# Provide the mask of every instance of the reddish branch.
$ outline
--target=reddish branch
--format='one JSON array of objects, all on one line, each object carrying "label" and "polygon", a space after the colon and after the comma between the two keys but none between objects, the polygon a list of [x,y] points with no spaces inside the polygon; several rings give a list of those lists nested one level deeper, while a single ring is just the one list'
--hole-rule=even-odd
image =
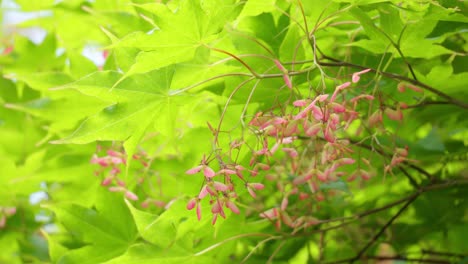
[{"label": "reddish branch", "polygon": [[351,63],[338,60],[324,55],[322,58],[333,62],[328,62],[318,61],[319,65],[323,66],[336,67],[340,67],[344,66],[363,70],[364,69],[371,69],[372,72],[378,73],[384,76],[395,79],[408,82],[412,84],[416,85],[429,91],[445,99],[450,103],[458,106],[465,109],[468,109],[468,103],[458,100],[444,93],[437,89],[419,81],[414,79],[408,78],[408,77],[392,73],[380,71],[376,69],[363,66]]}]

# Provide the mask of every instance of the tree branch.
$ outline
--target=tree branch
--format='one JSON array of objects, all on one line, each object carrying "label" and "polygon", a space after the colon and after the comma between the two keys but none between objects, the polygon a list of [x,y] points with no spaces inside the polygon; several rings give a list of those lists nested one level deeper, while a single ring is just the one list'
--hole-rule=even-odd
[{"label": "tree branch", "polygon": [[405,76],[387,72],[379,71],[376,69],[371,68],[347,62],[344,62],[324,55],[323,58],[333,62],[326,62],[318,61],[318,64],[322,66],[335,67],[341,67],[343,66],[350,67],[362,70],[369,69],[373,72],[378,73],[384,76],[395,79],[408,82],[412,84],[416,85],[437,95],[445,99],[450,103],[458,106],[465,109],[468,109],[468,103],[458,100],[440,91],[435,88],[421,82],[417,80],[409,78]]}]

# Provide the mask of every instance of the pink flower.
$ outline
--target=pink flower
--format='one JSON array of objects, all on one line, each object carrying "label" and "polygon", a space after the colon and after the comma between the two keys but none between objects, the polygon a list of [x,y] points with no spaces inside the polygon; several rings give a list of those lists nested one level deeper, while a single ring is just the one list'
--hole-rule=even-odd
[{"label": "pink flower", "polygon": [[224,192],[229,190],[229,187],[226,185],[222,183],[215,181],[213,182],[213,186],[217,191],[221,191]]},{"label": "pink flower", "polygon": [[285,83],[289,89],[292,89],[292,83],[288,75],[287,74],[283,74],[283,79]]},{"label": "pink flower", "polygon": [[399,109],[395,110],[388,108],[386,108],[385,111],[385,113],[390,119],[398,121],[402,121],[403,119],[403,115],[401,110]]},{"label": "pink flower", "polygon": [[238,214],[240,213],[240,211],[238,207],[237,207],[235,203],[229,200],[227,200],[226,203],[226,207],[230,209],[233,213]]},{"label": "pink flower", "polygon": [[198,196],[199,199],[203,199],[207,194],[208,196],[209,191],[208,193],[207,185],[204,185],[201,190]]},{"label": "pink flower", "polygon": [[123,155],[120,153],[112,150],[108,150],[107,153],[109,156],[116,157],[120,157]]},{"label": "pink flower", "polygon": [[307,174],[305,175],[299,176],[294,179],[293,182],[294,185],[299,185],[305,183],[312,178],[312,174]]},{"label": "pink flower", "polygon": [[203,173],[206,177],[211,178],[215,176],[216,174],[211,168],[205,165],[203,171]]},{"label": "pink flower", "polygon": [[105,178],[101,183],[102,186],[106,186],[110,184],[111,184],[112,180],[113,182],[114,177],[113,176],[109,176]]},{"label": "pink flower", "polygon": [[257,190],[261,190],[264,189],[264,185],[260,183],[249,183],[248,185]]},{"label": "pink flower", "polygon": [[321,109],[318,107],[314,105],[312,108],[312,112],[314,117],[317,121],[321,121],[324,117],[324,116]]},{"label": "pink flower", "polygon": [[2,55],[7,55],[13,52],[14,48],[14,47],[15,46],[11,45],[9,46],[8,46],[3,50]]},{"label": "pink flower", "polygon": [[287,197],[285,197],[282,199],[281,206],[282,207],[280,207],[282,211],[286,210],[289,202]]},{"label": "pink flower", "polygon": [[298,152],[293,148],[283,148],[282,150],[287,153],[288,153],[288,155],[292,158],[296,157],[298,156]]},{"label": "pink flower", "polygon": [[351,158],[343,158],[339,160],[338,159],[338,164],[342,165],[353,164],[355,163],[355,160]]},{"label": "pink flower", "polygon": [[308,101],[309,100],[301,99],[303,100],[298,100],[293,102],[293,105],[297,107],[303,107],[307,105]]},{"label": "pink flower", "polygon": [[325,129],[324,133],[324,137],[328,142],[333,143],[335,142],[335,138],[333,133],[330,127],[331,126],[327,126]]},{"label": "pink flower", "polygon": [[312,137],[312,136],[316,136],[321,129],[322,128],[322,124],[321,123],[317,123],[311,126],[305,131],[306,135]]},{"label": "pink flower", "polygon": [[138,200],[138,196],[132,192],[127,190],[125,193],[125,195],[128,199],[136,201],[134,200]]},{"label": "pink flower", "polygon": [[186,207],[188,210],[192,210],[197,204],[198,200],[196,198],[192,198],[188,203]]},{"label": "pink flower", "polygon": [[197,203],[196,207],[196,211],[198,220],[201,220],[201,207],[199,203]]},{"label": "pink flower", "polygon": [[98,157],[96,154],[94,154],[91,160],[91,163],[94,164],[98,164],[103,167],[105,167],[109,166],[109,161],[108,163],[107,159]]},{"label": "pink flower", "polygon": [[260,214],[260,217],[270,219],[270,220],[275,219],[278,217],[279,213],[278,214],[278,210],[277,208],[274,208],[270,209]]},{"label": "pink flower", "polygon": [[317,96],[315,100],[319,100],[317,101],[321,102],[325,101],[328,97],[330,95],[326,94],[322,94],[322,95]]},{"label": "pink flower", "polygon": [[186,174],[192,175],[197,173],[200,172],[203,167],[204,166],[201,165],[197,166],[193,168],[186,171]]},{"label": "pink flower", "polygon": [[335,102],[333,101],[337,98],[336,97],[340,91],[350,86],[351,84],[350,82],[346,82],[342,84],[338,86],[337,86],[330,100],[330,102]]},{"label": "pink flower", "polygon": [[218,214],[214,214],[213,217],[212,221],[212,225],[216,225],[214,224],[216,223]]},{"label": "pink flower", "polygon": [[382,117],[382,112],[379,110],[377,110],[370,116],[368,122],[369,122],[369,126],[375,126],[379,123],[382,123],[383,118]]},{"label": "pink flower", "polygon": [[274,62],[277,67],[281,72],[286,73],[287,73],[287,71],[284,66],[283,66],[279,60],[275,59]]},{"label": "pink flower", "polygon": [[279,60],[275,59],[274,62],[277,67],[283,74],[283,78],[285,83],[288,87],[290,89],[292,89],[292,84],[290,79],[288,73],[287,69],[283,66]]},{"label": "pink flower", "polygon": [[366,69],[364,70],[359,72],[353,73],[352,77],[352,81],[353,83],[357,83],[360,79],[360,75],[366,73],[370,71],[372,69]]}]

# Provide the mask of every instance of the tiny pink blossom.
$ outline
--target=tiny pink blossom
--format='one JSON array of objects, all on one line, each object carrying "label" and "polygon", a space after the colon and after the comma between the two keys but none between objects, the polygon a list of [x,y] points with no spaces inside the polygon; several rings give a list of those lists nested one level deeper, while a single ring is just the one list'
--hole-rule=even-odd
[{"label": "tiny pink blossom", "polygon": [[390,119],[398,121],[402,121],[403,119],[403,115],[400,109],[395,110],[388,108],[386,108],[385,111],[385,113]]},{"label": "tiny pink blossom", "polygon": [[138,196],[132,192],[127,190],[125,193],[125,195],[128,199],[136,201],[134,200],[138,200]]},{"label": "tiny pink blossom", "polygon": [[108,188],[109,191],[114,192],[121,192],[126,190],[122,187],[118,186],[112,186]]},{"label": "tiny pink blossom", "polygon": [[198,196],[199,199],[203,199],[207,194],[208,196],[209,191],[208,193],[207,185],[204,185],[201,190]]},{"label": "tiny pink blossom", "polygon": [[7,55],[13,52],[14,48],[14,47],[15,46],[11,45],[9,46],[8,46],[3,50],[2,55]]},{"label": "tiny pink blossom", "polygon": [[289,121],[284,118],[280,117],[277,117],[273,119],[273,124],[276,125],[283,124],[287,124],[288,122]]},{"label": "tiny pink blossom", "polygon": [[307,134],[305,135],[312,137],[312,136],[316,136],[320,130],[321,130],[322,126],[320,123],[316,123],[318,124],[315,124],[308,128],[305,133]]},{"label": "tiny pink blossom", "polygon": [[201,220],[201,207],[199,203],[197,203],[196,207],[196,211],[198,220]]},{"label": "tiny pink blossom", "polygon": [[121,171],[119,168],[115,167],[114,166],[110,172],[111,175],[115,175],[120,173]]},{"label": "tiny pink blossom", "polygon": [[368,180],[372,177],[371,176],[367,171],[361,170],[360,171],[360,175],[363,180]]},{"label": "tiny pink blossom", "polygon": [[107,154],[110,156],[115,157],[121,157],[121,153],[111,150],[107,150]]},{"label": "tiny pink blossom", "polygon": [[314,117],[317,121],[321,121],[322,120],[324,116],[321,109],[318,107],[314,105],[312,108],[312,112]]},{"label": "tiny pink blossom", "polygon": [[331,105],[334,112],[337,113],[342,113],[346,111],[346,109],[343,105],[336,103],[333,102]]},{"label": "tiny pink blossom", "polygon": [[250,186],[253,188],[257,190],[261,190],[264,189],[264,185],[260,183],[249,183],[249,187]]},{"label": "tiny pink blossom", "polygon": [[278,69],[284,73],[288,72],[287,71],[284,66],[283,66],[279,60],[275,59],[274,62]]},{"label": "tiny pink blossom", "polygon": [[286,137],[282,139],[280,143],[283,144],[287,144],[291,143],[296,139],[298,138],[296,137]]},{"label": "tiny pink blossom", "polygon": [[213,205],[211,209],[211,212],[214,213],[212,214],[221,213],[222,209],[223,210],[220,202],[219,201],[218,199]]},{"label": "tiny pink blossom", "polygon": [[204,166],[200,165],[198,166],[193,168],[186,171],[186,174],[193,175],[191,174],[195,174],[199,172],[200,172],[203,167]]},{"label": "tiny pink blossom", "polygon": [[293,182],[294,185],[299,185],[305,183],[312,178],[312,175],[311,174],[307,174],[305,175],[299,176],[294,179]]},{"label": "tiny pink blossom", "polygon": [[251,186],[247,186],[247,190],[252,197],[255,198],[256,198],[256,193],[252,190],[253,189],[249,187]]},{"label": "tiny pink blossom", "polygon": [[355,160],[351,158],[343,158],[341,159],[337,162],[341,165],[343,165],[354,164],[355,162]]},{"label": "tiny pink blossom", "polygon": [[330,171],[328,168],[324,173],[320,171],[317,171],[316,173],[317,179],[318,179],[323,182],[326,182],[328,178],[327,176],[330,172]]},{"label": "tiny pink blossom", "polygon": [[288,153],[288,155],[292,158],[296,157],[298,156],[298,152],[293,148],[283,148],[282,150],[287,153]]},{"label": "tiny pink blossom", "polygon": [[124,181],[120,179],[117,179],[117,185],[122,186],[120,187],[125,187],[126,185]]},{"label": "tiny pink blossom", "polygon": [[275,219],[279,216],[277,208],[272,208],[266,211],[261,213],[260,216],[260,217],[270,219]]},{"label": "tiny pink blossom", "polygon": [[280,207],[282,211],[286,210],[289,202],[287,197],[285,197],[282,199],[281,206],[282,207]]},{"label": "tiny pink blossom", "polygon": [[324,137],[328,142],[333,143],[335,142],[335,138],[332,131],[328,125],[325,129],[324,133]]},{"label": "tiny pink blossom", "polygon": [[111,157],[110,159],[111,163],[118,165],[116,164],[123,164],[121,163],[125,164],[125,160],[123,158],[117,157]]},{"label": "tiny pink blossom", "polygon": [[362,94],[360,95],[355,97],[351,99],[350,98],[350,102],[354,103],[361,99],[372,100],[376,99],[375,98],[374,96],[366,94]]},{"label": "tiny pink blossom", "polygon": [[222,183],[215,181],[213,183],[213,187],[218,191],[222,191],[222,192],[230,190],[228,189],[230,188],[226,185]]},{"label": "tiny pink blossom", "polygon": [[102,186],[108,186],[112,182],[114,177],[113,176],[109,176],[105,178],[101,183]]},{"label": "tiny pink blossom", "polygon": [[95,154],[94,154],[91,160],[91,163],[94,164],[98,164],[103,167],[105,167],[109,166],[109,165],[108,161],[104,158],[101,158],[99,157]]},{"label": "tiny pink blossom", "polygon": [[206,177],[211,178],[215,176],[217,174],[214,171],[214,170],[207,166],[204,166],[203,173]]},{"label": "tiny pink blossom", "polygon": [[368,121],[370,126],[375,126],[379,123],[382,123],[382,112],[379,110],[377,110],[370,116]]},{"label": "tiny pink blossom", "polygon": [[315,100],[319,100],[317,101],[321,102],[325,101],[328,97],[330,95],[326,94],[322,94],[322,95],[317,96]]},{"label": "tiny pink blossom", "polygon": [[350,86],[351,84],[351,82],[346,82],[336,87],[336,91],[337,90],[339,91],[344,89]]},{"label": "tiny pink blossom", "polygon": [[148,208],[150,204],[150,201],[148,200],[143,201],[140,205],[142,206],[140,207],[147,208]]},{"label": "tiny pink blossom", "polygon": [[353,73],[352,77],[352,81],[353,83],[357,83],[360,79],[360,75],[366,73],[370,71],[372,69],[366,69],[364,70],[359,72]]},{"label": "tiny pink blossom", "polygon": [[197,200],[196,198],[192,198],[188,203],[186,207],[188,210],[192,210],[197,204]]},{"label": "tiny pink blossom", "polygon": [[212,225],[216,225],[214,224],[216,223],[218,214],[214,214],[213,217],[212,221]]},{"label": "tiny pink blossom", "polygon": [[219,171],[218,174],[232,175],[237,173],[236,172],[236,171],[229,169],[223,169]]},{"label": "tiny pink blossom", "polygon": [[283,77],[283,79],[285,83],[289,89],[292,89],[292,84],[291,80],[287,74],[284,74]]},{"label": "tiny pink blossom", "polygon": [[257,163],[255,167],[258,168],[260,168],[262,170],[269,170],[270,168],[271,167],[267,164],[259,163]]},{"label": "tiny pink blossom", "polygon": [[229,200],[227,200],[226,203],[226,207],[230,209],[233,213],[238,214],[240,213],[240,211],[238,207],[237,207],[235,203]]},{"label": "tiny pink blossom", "polygon": [[307,105],[308,104],[308,100],[302,99],[301,100],[297,100],[293,102],[293,105],[297,107],[303,107]]}]

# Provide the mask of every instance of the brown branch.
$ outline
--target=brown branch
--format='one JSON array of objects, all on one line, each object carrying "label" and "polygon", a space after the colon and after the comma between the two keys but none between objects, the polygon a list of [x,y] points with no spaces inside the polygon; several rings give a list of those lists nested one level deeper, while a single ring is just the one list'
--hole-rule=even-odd
[{"label": "brown branch", "polygon": [[386,77],[408,82],[412,84],[416,85],[437,95],[445,99],[450,103],[458,106],[465,109],[468,109],[468,103],[458,100],[440,91],[435,88],[421,82],[417,80],[409,78],[405,76],[387,72],[379,71],[377,69],[366,67],[348,62],[344,62],[324,55],[323,58],[333,62],[326,62],[318,61],[318,64],[322,66],[335,67],[341,67],[343,66],[350,67],[362,70],[369,69],[373,72],[378,73]]},{"label": "brown branch", "polygon": [[392,225],[392,224],[406,209],[419,195],[421,193],[419,193],[415,195],[404,204],[400,209],[372,238],[359,252],[349,263],[353,263],[357,260],[361,259],[363,255],[377,240],[386,230],[386,229]]}]

